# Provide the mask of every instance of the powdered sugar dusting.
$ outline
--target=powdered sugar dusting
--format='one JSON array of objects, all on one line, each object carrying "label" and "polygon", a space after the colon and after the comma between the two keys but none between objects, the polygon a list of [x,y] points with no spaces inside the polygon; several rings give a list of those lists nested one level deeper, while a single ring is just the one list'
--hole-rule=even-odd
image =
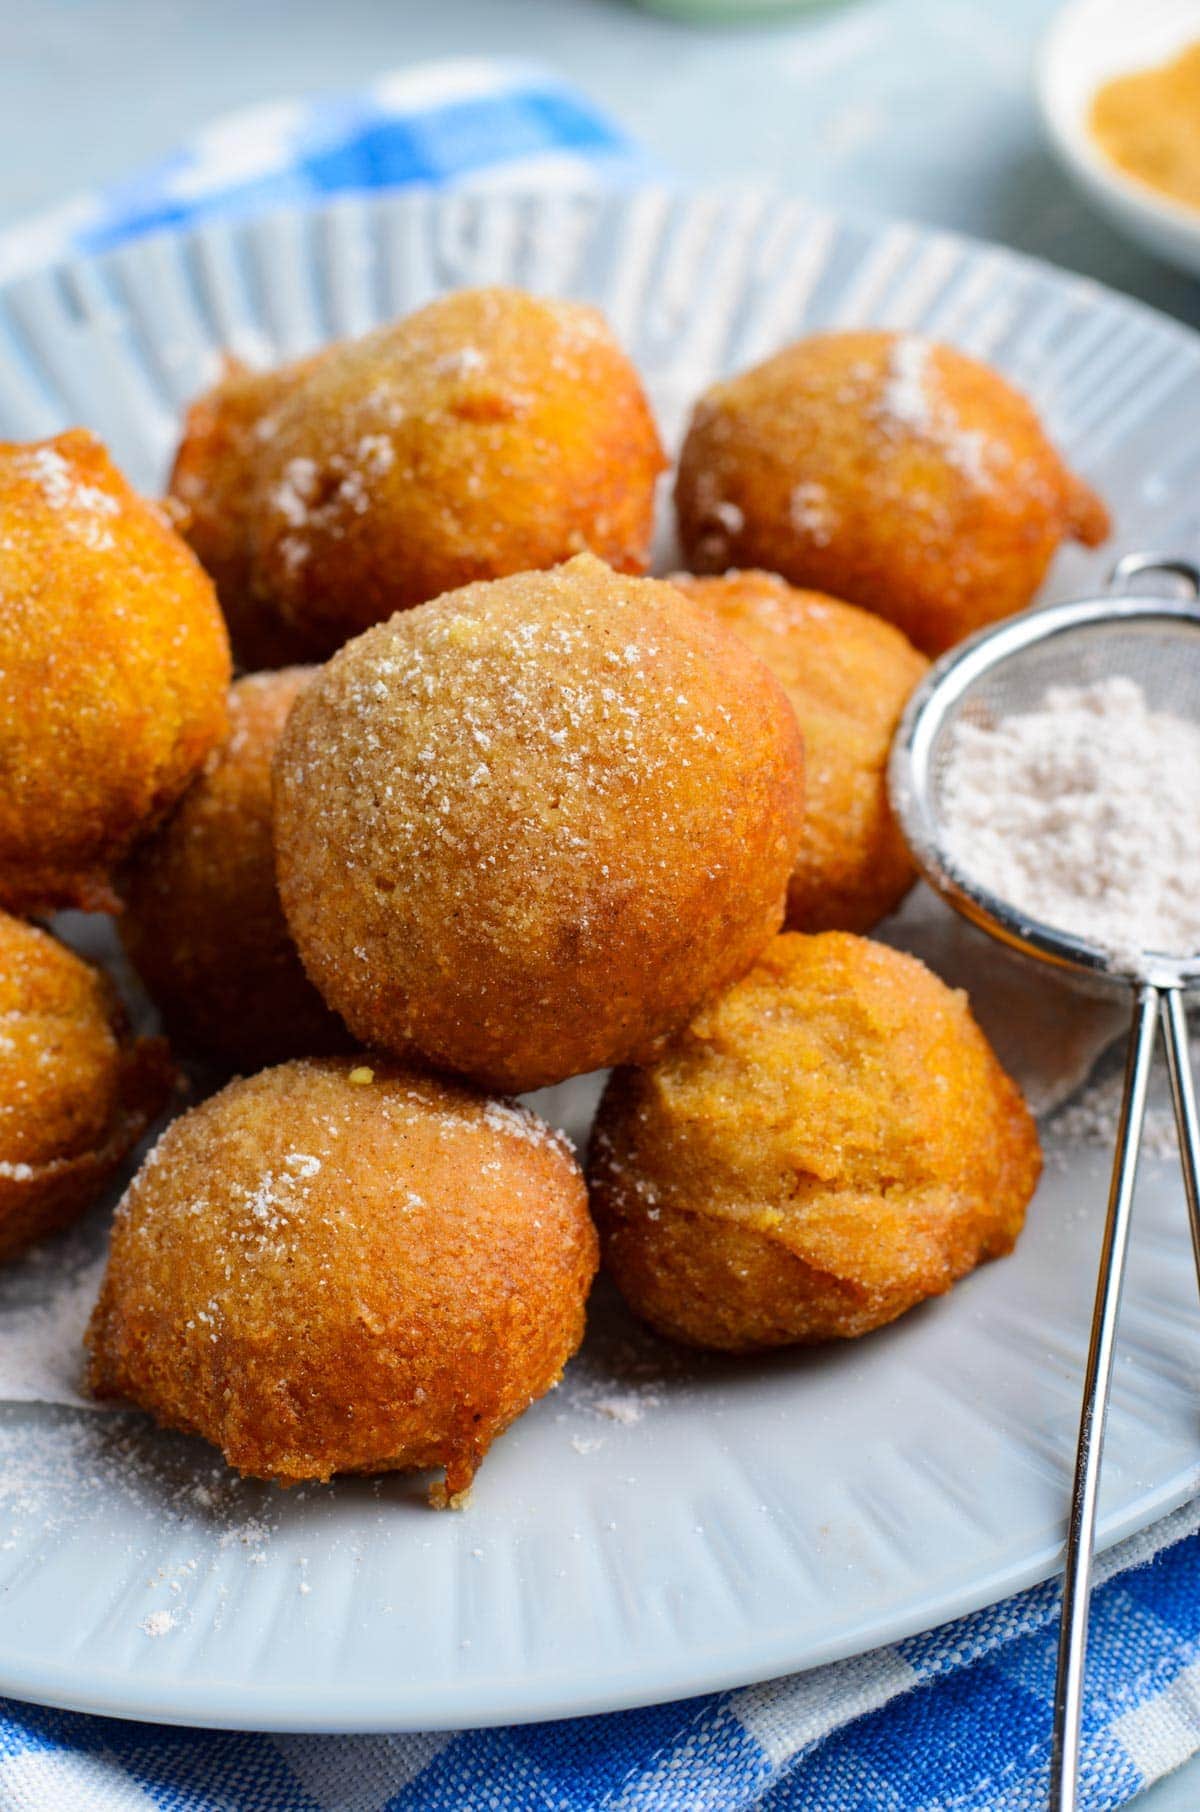
[{"label": "powdered sugar dusting", "polygon": [[993,463],[1002,450],[978,430],[964,428],[939,390],[933,343],[917,335],[898,335],[892,345],[887,376],[877,412],[878,421],[889,436],[902,431],[934,444],[977,489],[988,489],[994,481]]},{"label": "powdered sugar dusting", "polygon": [[97,1260],[74,1278],[59,1285],[46,1300],[5,1314],[0,1369],[0,1401],[43,1401],[48,1399],[76,1404],[87,1402],[82,1393],[82,1334],[99,1290],[103,1260]]},{"label": "powdered sugar dusting", "polygon": [[625,1426],[631,1426],[641,1421],[647,1409],[657,1407],[662,1400],[655,1394],[647,1390],[640,1395],[632,1393],[605,1396],[596,1399],[591,1406],[595,1414]]},{"label": "powdered sugar dusting", "polygon": [[567,1443],[573,1452],[584,1457],[602,1450],[615,1452],[626,1431],[638,1428],[645,1420],[676,1406],[686,1396],[688,1385],[709,1366],[708,1358],[671,1345],[629,1320],[611,1287],[603,1279],[592,1294],[587,1341],[566,1370],[556,1398],[556,1421],[567,1425]]},{"label": "powdered sugar dusting", "polygon": [[[269,1487],[237,1478],[213,1455],[178,1437],[160,1435],[145,1419],[124,1413],[84,1418],[62,1413],[46,1421],[0,1420],[0,1554],[10,1551],[26,1556],[39,1551],[49,1566],[62,1550],[88,1540],[94,1519],[117,1517],[129,1532],[124,1561],[139,1589],[130,1595],[128,1631],[158,1640],[192,1619],[200,1602],[216,1627],[241,1567],[270,1565],[272,1539],[279,1533],[283,1516],[303,1516],[306,1491],[295,1492],[287,1503]],[[168,1556],[148,1569],[145,1543],[151,1530],[152,1552]]]},{"label": "powdered sugar dusting", "polygon": [[79,478],[67,459],[52,445],[40,445],[21,450],[14,458],[15,470],[33,479],[47,505],[69,519],[71,529],[87,546],[98,551],[114,547],[114,538],[105,523],[120,513],[120,502],[108,492]]},{"label": "powdered sugar dusting", "polygon": [[836,518],[828,492],[823,485],[814,481],[807,481],[796,485],[790,495],[789,514],[792,525],[816,546],[827,546],[836,526]]},{"label": "powdered sugar dusting", "polygon": [[998,896],[1045,924],[1078,934],[1129,962],[1145,949],[1180,958],[1200,953],[1200,843],[1195,830],[1196,799],[1200,797],[1200,728],[1180,718],[1150,710],[1141,688],[1128,677],[1115,676],[1085,686],[1051,686],[1037,709],[992,723],[959,722],[946,770],[942,806],[948,851],[960,867]]},{"label": "powdered sugar dusting", "polygon": [[289,461],[278,484],[270,494],[270,504],[290,527],[299,527],[307,523],[309,502],[315,494],[317,479],[317,468],[313,459],[298,457]]},{"label": "powdered sugar dusting", "polygon": [[883,410],[891,421],[908,427],[919,434],[930,434],[934,421],[928,387],[930,358],[932,350],[930,342],[915,336],[899,336],[894,343],[890,357],[890,369],[882,401]]},{"label": "powdered sugar dusting", "polygon": [[745,525],[744,511],[735,503],[728,500],[718,500],[709,507],[709,514],[715,524],[728,535],[734,536],[740,533]]},{"label": "powdered sugar dusting", "polygon": [[480,372],[487,367],[487,357],[477,346],[466,345],[441,355],[433,360],[430,369],[434,375],[458,378]]},{"label": "powdered sugar dusting", "polygon": [[[1047,1132],[1056,1145],[1071,1147],[1101,1148],[1109,1154],[1115,1146],[1123,1091],[1123,1075],[1119,1071],[1090,1083],[1078,1097],[1063,1108],[1050,1120]],[[1141,1149],[1145,1155],[1162,1159],[1175,1158],[1178,1149],[1174,1115],[1168,1104],[1154,1103],[1148,1107],[1143,1125]]]},{"label": "powdered sugar dusting", "polygon": [[279,542],[280,555],[292,571],[309,559],[312,532],[336,536],[344,534],[348,520],[368,513],[377,486],[395,466],[395,448],[388,435],[381,432],[364,433],[350,451],[331,454],[323,467],[308,456],[295,456],[287,462],[277,483],[267,492],[267,508],[281,519],[285,531]]},{"label": "powdered sugar dusting", "polygon": [[0,1403],[51,1402],[98,1408],[84,1393],[82,1380],[83,1332],[99,1289],[104,1263],[103,1215],[96,1215],[53,1240],[34,1246],[27,1254],[0,1269]]},{"label": "powdered sugar dusting", "polygon": [[557,1150],[569,1156],[572,1151],[572,1143],[566,1134],[552,1128],[534,1112],[518,1103],[489,1098],[482,1110],[483,1120],[491,1130],[519,1139],[537,1148]]}]

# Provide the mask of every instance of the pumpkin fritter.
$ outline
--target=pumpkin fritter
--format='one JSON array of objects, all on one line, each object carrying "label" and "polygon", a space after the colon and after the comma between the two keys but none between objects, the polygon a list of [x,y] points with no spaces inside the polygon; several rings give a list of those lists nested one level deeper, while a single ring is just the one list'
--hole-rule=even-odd
[{"label": "pumpkin fritter", "polygon": [[676,491],[680,534],[690,567],[704,573],[756,566],[871,610],[894,623],[926,654],[940,653],[972,631],[1029,605],[1060,542],[1071,537],[1093,547],[1109,533],[1108,511],[1093,491],[1066,468],[1025,397],[995,371],[955,350],[912,335],[857,331],[817,334],[785,348],[761,365],[712,387],[695,407],[681,456]]},{"label": "pumpkin fritter", "polygon": [[170,1125],[132,1183],[117,1213],[108,1268],[88,1332],[91,1388],[101,1397],[127,1397],[169,1426],[204,1435],[241,1473],[286,1484],[341,1473],[443,1467],[445,1501],[463,1494],[493,1439],[555,1382],[583,1335],[585,1301],[596,1266],[596,1243],[581,1175],[564,1140],[525,1108],[377,1061],[329,1058],[289,1063],[232,1084]]},{"label": "pumpkin fritter", "polygon": [[38,1238],[59,1230],[82,1213],[107,1185],[170,1093],[174,1075],[163,1040],[132,1038],[116,993],[105,975],[42,930],[0,912],[0,1262],[12,1258]]},{"label": "pumpkin fritter", "polygon": [[202,1050],[233,1066],[253,1068],[295,1056],[327,1054],[351,1048],[350,1035],[308,981],[287,928],[275,881],[270,766],[287,714],[314,670],[294,668],[243,677],[229,690],[229,732],[165,825],[139,846],[119,881],[126,908],[118,923],[125,947],[178,1044]]},{"label": "pumpkin fritter", "polygon": [[74,430],[38,444],[0,443],[0,903],[23,914],[61,906],[113,909],[110,874],[134,841],[168,811],[223,733],[231,656],[211,581],[161,514],[131,490],[92,435]]},{"label": "pumpkin fritter", "polygon": [[562,567],[464,588],[369,631],[336,655],[295,703],[280,744],[275,773],[276,850],[281,896],[302,960],[321,993],[362,1041],[518,1093],[618,1061],[648,1058],[705,998],[742,973],[780,924],[802,818],[802,751],[796,720],[777,681],[747,648],[665,583],[620,576],[587,555]]},{"label": "pumpkin fritter", "polygon": [[796,714],[804,742],[806,802],[804,828],[788,890],[787,928],[812,932],[830,929],[864,932],[895,908],[916,878],[916,870],[889,806],[886,771],[891,741],[905,702],[928,665],[901,633],[875,615],[819,593],[795,590],[772,573],[733,571],[719,578],[674,575],[672,582],[747,643],[779,679]]},{"label": "pumpkin fritter", "polygon": [[846,933],[777,937],[747,976],[699,1015],[651,1068],[618,1070],[608,1084],[593,1133],[587,1169],[605,1262],[630,1306],[659,1331],[689,1344],[738,1352],[863,1335],[951,1285],[981,1261],[1011,1250],[1041,1170],[1033,1118],[971,1016],[965,995],[949,989],[914,957]]},{"label": "pumpkin fritter", "polygon": [[636,373],[597,310],[577,303],[535,298],[516,289],[491,288],[454,292],[361,339],[334,344],[299,364],[261,375],[231,365],[222,385],[193,405],[175,466],[171,490],[191,513],[190,539],[217,584],[239,658],[248,667],[325,658],[350,637],[394,613],[469,582],[555,564],[587,548],[618,569],[642,573],[648,564],[657,478],[666,465],[652,416]]}]

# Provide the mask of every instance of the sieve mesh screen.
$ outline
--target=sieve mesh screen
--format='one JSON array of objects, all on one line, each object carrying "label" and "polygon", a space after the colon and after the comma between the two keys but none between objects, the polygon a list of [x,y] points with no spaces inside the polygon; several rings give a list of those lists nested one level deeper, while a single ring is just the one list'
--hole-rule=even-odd
[{"label": "sieve mesh screen", "polygon": [[[1070,633],[1031,643],[986,670],[944,714],[931,748],[929,767],[930,800],[936,818],[940,817],[946,772],[953,755],[954,736],[960,721],[991,726],[1010,716],[1039,708],[1049,688],[1061,685],[1083,686],[1122,675],[1139,685],[1151,709],[1200,724],[1200,620],[1190,635],[1177,621],[1168,624],[1152,619],[1142,622],[1095,623],[1074,628]],[[1200,804],[1197,800],[1197,832],[1200,836]]]},{"label": "sieve mesh screen", "polygon": [[[1053,686],[1084,686],[1124,676],[1138,685],[1151,710],[1200,726],[1200,611],[1189,601],[1116,596],[1036,609],[1009,621],[939,665],[916,694],[898,734],[891,772],[893,803],[922,872],[958,908],[1005,940],[1050,960],[1135,981],[1144,967],[1073,934],[1041,925],[973,879],[949,856],[946,793],[959,727],[967,723],[990,728],[1011,717],[1037,711]],[[1153,955],[1156,980],[1190,986],[1200,982],[1200,957],[1179,961],[1172,976],[1165,973],[1166,960]],[[1196,803],[1196,834],[1200,838],[1200,798]]]}]

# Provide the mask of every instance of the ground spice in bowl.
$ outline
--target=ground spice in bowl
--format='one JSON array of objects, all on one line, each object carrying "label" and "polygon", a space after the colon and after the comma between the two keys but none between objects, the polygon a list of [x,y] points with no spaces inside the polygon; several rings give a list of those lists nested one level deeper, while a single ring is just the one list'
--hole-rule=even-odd
[{"label": "ground spice in bowl", "polygon": [[1198,38],[1165,63],[1117,76],[1104,83],[1092,98],[1087,125],[1094,141],[1117,168],[1177,202],[1200,211],[1200,42]]}]

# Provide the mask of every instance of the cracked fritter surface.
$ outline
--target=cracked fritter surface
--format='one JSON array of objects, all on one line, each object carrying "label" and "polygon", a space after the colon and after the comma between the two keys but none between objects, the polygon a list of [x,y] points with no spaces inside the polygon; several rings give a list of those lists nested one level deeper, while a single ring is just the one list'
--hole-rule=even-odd
[{"label": "cracked fritter surface", "polygon": [[589,1150],[589,1181],[606,1264],[631,1306],[660,1331],[691,1344],[736,1351],[862,1335],[949,1286],[979,1262],[1012,1249],[1041,1168],[1033,1118],[971,1016],[966,996],[948,988],[913,957],[846,933],[778,936],[746,977],[698,1016],[653,1067],[616,1071],[603,1098]]}]

